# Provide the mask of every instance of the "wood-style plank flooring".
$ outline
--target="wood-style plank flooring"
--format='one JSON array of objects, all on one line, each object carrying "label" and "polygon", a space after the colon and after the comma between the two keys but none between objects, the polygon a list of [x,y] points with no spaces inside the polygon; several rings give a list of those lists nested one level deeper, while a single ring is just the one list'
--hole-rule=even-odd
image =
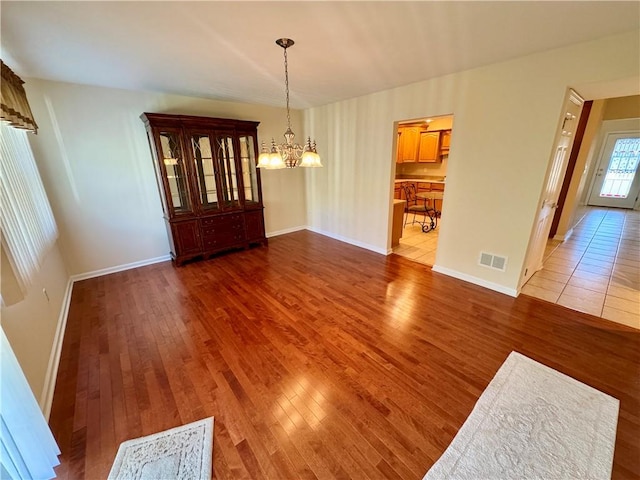
[{"label": "wood-style plank flooring", "polygon": [[395,255],[386,257],[306,231],[270,239],[269,246],[242,251],[177,268],[168,262],[78,282],[74,287],[50,422],[62,452],[58,476],[63,479],[106,479],[120,442],[214,415],[213,477],[218,479],[369,478],[420,479],[447,447],[509,352],[516,350],[621,400],[613,472],[614,479],[640,476],[640,334],[630,328],[527,296],[515,299],[432,272],[430,268]]}]

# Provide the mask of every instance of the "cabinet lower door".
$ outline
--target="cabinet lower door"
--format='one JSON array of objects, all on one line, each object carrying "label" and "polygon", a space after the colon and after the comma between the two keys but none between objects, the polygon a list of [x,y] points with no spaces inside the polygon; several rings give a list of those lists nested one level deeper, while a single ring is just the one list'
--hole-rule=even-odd
[{"label": "cabinet lower door", "polygon": [[171,236],[173,240],[172,253],[175,260],[179,263],[187,259],[201,254],[202,250],[200,231],[198,220],[185,220],[187,221],[171,222]]},{"label": "cabinet lower door", "polygon": [[255,210],[257,211],[245,212],[245,229],[248,242],[253,243],[260,242],[264,242],[265,238],[265,232],[263,214],[262,210]]}]

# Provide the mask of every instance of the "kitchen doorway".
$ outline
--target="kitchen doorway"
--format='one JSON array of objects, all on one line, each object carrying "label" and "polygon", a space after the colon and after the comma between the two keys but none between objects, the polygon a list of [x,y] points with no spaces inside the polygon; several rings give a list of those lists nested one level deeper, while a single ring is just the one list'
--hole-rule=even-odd
[{"label": "kitchen doorway", "polygon": [[443,205],[453,125],[453,115],[444,115],[417,119],[398,121],[396,129],[394,162],[395,172],[393,195],[394,208],[396,212],[392,234],[392,245],[393,253],[432,267],[435,263],[439,233],[443,220]]}]

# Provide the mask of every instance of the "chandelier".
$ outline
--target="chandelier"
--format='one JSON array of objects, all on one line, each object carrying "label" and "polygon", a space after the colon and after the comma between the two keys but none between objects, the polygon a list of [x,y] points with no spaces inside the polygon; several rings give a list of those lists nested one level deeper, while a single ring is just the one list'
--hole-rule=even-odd
[{"label": "chandelier", "polygon": [[291,129],[289,101],[289,91],[287,49],[295,44],[293,40],[286,38],[282,38],[275,41],[284,51],[285,83],[287,116],[287,129],[284,134],[285,143],[277,144],[272,138],[270,151],[263,141],[261,151],[258,160],[257,167],[268,169],[273,169],[303,167],[322,167],[321,161],[316,149],[316,143],[308,137],[306,144],[302,146],[294,142],[295,135]]}]

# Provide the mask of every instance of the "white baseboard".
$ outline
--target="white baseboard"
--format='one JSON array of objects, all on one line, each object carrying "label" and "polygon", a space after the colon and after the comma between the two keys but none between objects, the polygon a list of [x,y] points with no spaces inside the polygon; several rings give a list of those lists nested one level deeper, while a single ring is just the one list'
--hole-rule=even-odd
[{"label": "white baseboard", "polygon": [[573,232],[573,228],[571,228],[563,235],[554,235],[553,239],[556,240],[564,242],[566,241],[572,236]]},{"label": "white baseboard", "polygon": [[125,264],[84,273],[72,275],[73,282],[87,279],[127,270],[140,267],[171,260],[171,256],[167,254],[162,256]]},{"label": "white baseboard", "polygon": [[465,281],[501,293],[514,297],[519,296],[519,291],[515,289],[509,288],[502,285],[491,282],[451,269],[437,265],[432,266],[433,271]]},{"label": "white baseboard", "polygon": [[381,248],[345,237],[328,232],[308,226],[306,229],[312,232],[320,234],[346,243],[378,253],[386,256],[388,253],[386,248]]},{"label": "white baseboard", "polygon": [[44,387],[39,404],[45,418],[48,422],[50,416],[58,369],[60,361],[62,347],[67,321],[72,291],[74,282],[71,277],[68,280],[61,307],[53,343],[51,350],[46,374]]},{"label": "white baseboard", "polygon": [[307,229],[307,227],[305,226],[296,226],[298,227],[294,227],[286,229],[266,233],[266,237],[269,238],[290,233],[292,233],[303,230]]}]

